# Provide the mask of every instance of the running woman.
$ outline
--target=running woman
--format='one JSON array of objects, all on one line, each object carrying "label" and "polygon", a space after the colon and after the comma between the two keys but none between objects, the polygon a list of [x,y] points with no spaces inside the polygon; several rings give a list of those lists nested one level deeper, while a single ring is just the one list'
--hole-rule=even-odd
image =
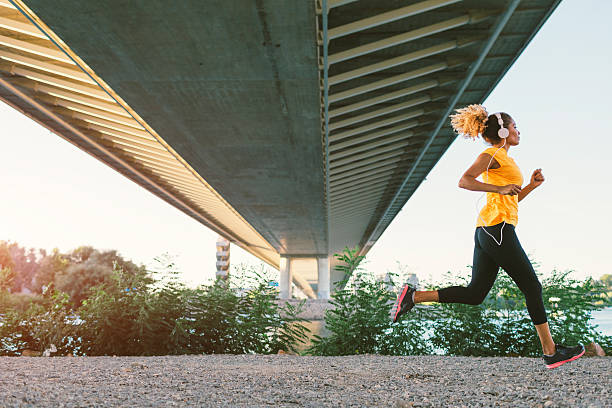
[{"label": "running woman", "polygon": [[[554,342],[550,332],[542,297],[542,287],[529,260],[514,231],[518,221],[518,203],[544,182],[543,169],[536,169],[533,173],[529,184],[522,188],[523,178],[517,165],[508,154],[510,147],[519,145],[520,134],[512,117],[506,113],[501,112],[489,115],[482,105],[469,105],[450,117],[453,130],[464,137],[475,139],[480,135],[493,147],[485,149],[459,180],[459,188],[487,193],[487,201],[477,218],[471,283],[466,287],[454,286],[432,291],[417,291],[409,285],[404,285],[391,312],[393,323],[413,308],[416,303],[427,302],[458,303],[474,305],[482,303],[493,285],[500,267],[511,277],[525,296],[529,315],[534,324],[542,346],[543,358],[547,368],[554,368],[584,355],[584,346],[567,347]],[[483,173],[483,182],[476,180]]]}]

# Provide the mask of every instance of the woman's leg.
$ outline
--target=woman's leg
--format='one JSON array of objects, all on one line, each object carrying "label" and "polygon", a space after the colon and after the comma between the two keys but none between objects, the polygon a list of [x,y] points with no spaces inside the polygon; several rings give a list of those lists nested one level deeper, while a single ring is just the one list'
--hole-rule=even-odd
[{"label": "woman's leg", "polygon": [[438,292],[439,291],[436,290],[432,291],[415,291],[414,296],[414,303],[431,302],[439,302],[439,297]]},{"label": "woman's leg", "polygon": [[482,232],[477,235],[477,239],[484,251],[497,260],[500,265],[513,280],[525,296],[528,312],[534,324],[540,340],[544,354],[554,354],[555,350],[555,344],[550,333],[542,297],[542,287],[536,275],[532,265],[524,251],[515,233],[514,226],[510,224],[506,224],[503,231],[503,238],[501,246],[497,245],[486,233]]},{"label": "woman's leg", "polygon": [[535,326],[536,330],[542,346],[543,354],[547,355],[551,355],[555,354],[555,344],[552,338],[549,327],[548,322],[536,325]]},{"label": "woman's leg", "polygon": [[496,278],[500,266],[488,255],[482,250],[476,236],[477,230],[475,233],[475,244],[473,257],[472,278],[470,283],[467,287],[457,286],[449,287],[434,291],[416,291],[414,295],[414,303],[428,302],[459,303],[474,305],[480,304],[484,299],[490,290]]}]

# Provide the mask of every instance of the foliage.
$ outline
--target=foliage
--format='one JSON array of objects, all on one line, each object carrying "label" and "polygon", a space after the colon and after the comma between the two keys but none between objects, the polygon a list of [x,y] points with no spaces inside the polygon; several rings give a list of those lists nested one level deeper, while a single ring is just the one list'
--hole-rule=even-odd
[{"label": "foliage", "polygon": [[607,292],[606,294],[608,298],[608,299],[612,299],[612,274],[604,274],[599,278],[598,282],[602,284]]},{"label": "foliage", "polygon": [[23,248],[16,243],[11,243],[7,245],[15,273],[15,277],[11,291],[12,293],[29,292],[33,291],[33,287],[35,276],[37,275],[40,265],[38,262],[38,255],[36,250]]},{"label": "foliage", "polygon": [[[54,344],[60,354],[91,355],[155,355],[201,353],[275,353],[282,350],[295,352],[299,344],[306,340],[308,331],[297,316],[303,306],[294,307],[289,303],[279,303],[277,289],[268,285],[270,278],[265,272],[243,266],[226,281],[221,280],[195,288],[187,288],[180,280],[171,260],[160,257],[157,271],[147,271],[122,258],[114,251],[100,252],[88,246],[63,254],[58,251],[34,253],[22,251],[0,243],[0,254],[7,266],[0,275],[0,355],[19,355],[24,349],[43,350]],[[420,304],[393,325],[388,315],[396,296],[395,289],[400,286],[394,275],[389,282],[380,281],[362,268],[363,259],[355,249],[347,249],[335,257],[341,262],[337,269],[347,277],[332,295],[332,308],[326,312],[325,321],[328,337],[315,336],[307,353],[315,355],[342,355],[372,353],[391,355],[431,354],[486,356],[539,356],[541,351],[537,335],[526,309],[524,296],[507,274],[501,271],[492,289],[481,305],[443,304]],[[556,342],[569,345],[594,341],[600,344],[608,354],[612,354],[612,336],[603,336],[591,322],[591,313],[612,304],[605,274],[598,280],[588,279],[581,281],[570,278],[571,271],[555,271],[540,278],[551,331]],[[466,277],[452,278],[449,273],[443,286],[469,283]],[[15,285],[16,276],[28,268],[33,272]],[[32,289],[35,293],[11,293],[18,285]]]},{"label": "foliage", "polygon": [[24,311],[18,310],[9,310],[4,314],[0,316],[0,355],[20,355],[25,349],[42,350],[42,343],[35,333],[39,319],[44,313],[44,308],[37,304],[33,304]]},{"label": "foliage", "polygon": [[0,314],[6,311],[13,310],[23,312],[29,308],[33,304],[44,304],[47,302],[42,295],[26,294],[19,293],[15,294],[8,292],[8,290],[0,290]]},{"label": "foliage", "polygon": [[612,290],[612,274],[605,274],[601,276],[599,280],[604,284],[607,290]]},{"label": "foliage", "polygon": [[612,306],[612,300],[607,293],[608,289],[603,283],[590,277],[583,281],[579,281],[569,277],[571,271],[561,272],[554,270],[550,276],[543,280],[544,291],[543,295],[545,306],[549,312],[549,318],[552,334],[556,341],[562,344],[574,344],[580,342],[597,342],[605,349],[608,354],[612,354],[612,336],[604,336],[599,333],[591,321],[591,312]]},{"label": "foliage", "polygon": [[[76,345],[76,327],[73,323],[74,319],[71,306],[67,295],[59,292],[47,291],[41,301],[30,303],[28,309],[9,309],[4,315],[0,315],[0,355],[19,355],[26,349],[42,351],[54,344],[59,354],[69,354]],[[6,292],[0,297],[6,297]]]},{"label": "foliage", "polygon": [[301,306],[296,308],[289,305],[280,306],[276,303],[277,291],[268,285],[269,279],[252,270],[244,270],[249,275],[252,286],[247,288],[232,286],[230,282],[219,280],[213,284],[192,289],[181,283],[173,264],[168,259],[158,259],[162,263],[161,272],[149,274],[127,272],[116,263],[111,276],[93,288],[78,308],[69,298],[69,294],[55,290],[51,284],[47,290],[44,304],[33,304],[25,310],[12,310],[0,317],[0,354],[20,354],[24,349],[43,350],[53,343],[61,354],[90,355],[152,355],[214,353],[276,353],[279,349],[295,351],[296,346],[307,338],[307,330],[297,316],[301,311]]},{"label": "foliage", "polygon": [[[275,353],[282,349],[296,351],[297,344],[305,341],[307,337],[307,329],[299,323],[304,320],[297,318],[303,304],[296,308],[289,304],[278,305],[277,301],[278,293],[276,289],[268,285],[270,279],[256,270],[243,270],[236,274],[230,274],[229,282],[219,279],[213,285],[193,290],[188,300],[188,311],[182,324],[192,328],[194,334],[188,337],[191,347],[203,353],[230,353],[234,354],[251,353]],[[246,283],[248,287],[242,287]]]},{"label": "foliage", "polygon": [[84,299],[88,296],[91,289],[101,284],[108,283],[112,280],[113,269],[120,268],[123,274],[138,276],[142,276],[146,274],[145,268],[124,259],[113,250],[107,251],[100,251],[88,246],[77,248],[70,253],[63,256],[67,265],[63,268],[58,268],[55,274],[53,282],[56,288],[61,291],[68,293],[73,304],[78,307]]},{"label": "foliage", "polygon": [[[115,263],[128,274],[146,274],[145,268],[123,258],[115,250],[101,251],[89,246],[82,246],[64,254],[57,249],[48,253],[44,250],[26,249],[15,243],[0,241],[0,265],[11,270],[9,291],[13,293],[35,293],[40,294],[47,288],[53,286],[58,290],[69,294],[74,307],[78,307],[88,295],[91,288],[111,280],[112,273]],[[6,286],[9,276],[0,276],[0,286]]]},{"label": "foliage", "polygon": [[[474,306],[440,303],[435,306],[437,316],[432,325],[432,335],[429,341],[445,355],[496,356],[541,356],[541,348],[536,331],[528,314],[524,296],[517,286],[505,272],[500,272],[491,290],[481,305]],[[580,343],[598,342],[609,354],[612,350],[612,336],[606,336],[598,332],[591,322],[591,312],[611,304],[605,296],[605,287],[591,278],[581,281],[570,278],[571,271],[561,272],[554,270],[549,276],[540,279],[543,289],[543,298],[551,333],[556,343],[569,345]],[[466,278],[452,280],[447,278],[447,282],[443,286],[468,283]]]},{"label": "foliage", "polygon": [[14,268],[14,264],[11,257],[9,249],[9,245],[7,242],[1,241],[0,242],[0,269],[4,269],[7,268],[12,269]]},{"label": "foliage", "polygon": [[33,279],[31,289],[36,293],[42,293],[47,288],[54,283],[56,275],[61,274],[69,265],[69,261],[64,254],[60,253],[58,249],[54,249],[49,255],[44,250],[42,253],[42,257],[39,261],[39,267],[37,272]]},{"label": "foliage", "polygon": [[8,267],[5,267],[0,269],[0,291],[8,291],[13,285],[13,284],[15,277],[15,273],[12,268]]},{"label": "foliage", "polygon": [[[391,324],[389,312],[396,295],[390,288],[359,268],[362,257],[358,256],[356,251],[346,248],[343,254],[335,256],[344,263],[339,269],[347,275],[354,273],[354,289],[348,279],[340,283],[331,300],[334,308],[326,312],[325,323],[330,335],[324,338],[316,335],[309,353],[317,355],[343,355],[369,353],[400,355],[422,354],[434,352],[447,355],[492,356],[541,356],[541,349],[537,334],[528,314],[524,296],[509,276],[501,271],[492,289],[482,304],[474,306],[470,305],[438,303],[427,305],[418,305],[395,324]],[[605,285],[590,278],[584,281],[578,281],[569,277],[571,271],[561,273],[555,270],[548,276],[540,279],[543,286],[543,296],[553,337],[557,343],[569,345],[594,341],[600,344],[608,354],[612,353],[612,336],[606,336],[598,332],[591,322],[591,312],[611,304],[605,293]],[[446,280],[440,287],[469,284],[467,277],[453,279],[448,274]],[[435,290],[435,286],[429,284],[428,289]]]},{"label": "foliage", "polygon": [[[426,313],[425,309],[418,309],[400,324],[392,324],[389,317],[389,312],[397,294],[390,289],[388,283],[375,279],[373,275],[362,270],[359,265],[363,258],[357,255],[357,250],[346,248],[343,253],[334,255],[342,263],[335,268],[344,273],[348,278],[336,284],[337,289],[331,296],[330,302],[333,307],[325,312],[325,327],[331,333],[328,337],[315,336],[307,353],[317,355],[386,354],[394,355],[413,354],[427,354],[432,351],[427,342],[421,341],[426,330],[423,319]],[[352,272],[355,281],[350,285],[349,278]]]}]

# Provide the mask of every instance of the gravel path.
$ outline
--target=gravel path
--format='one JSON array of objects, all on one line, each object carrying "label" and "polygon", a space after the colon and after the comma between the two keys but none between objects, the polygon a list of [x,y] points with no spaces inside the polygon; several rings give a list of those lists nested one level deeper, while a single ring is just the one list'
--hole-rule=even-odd
[{"label": "gravel path", "polygon": [[0,407],[116,406],[297,407],[377,406],[384,407],[476,407],[486,406],[521,407],[612,407],[612,357],[582,358],[553,370],[547,370],[540,358],[490,358],[429,356],[389,357],[385,356],[307,357],[287,355],[207,355],[201,356],[126,357],[56,357],[52,358],[0,357]]}]

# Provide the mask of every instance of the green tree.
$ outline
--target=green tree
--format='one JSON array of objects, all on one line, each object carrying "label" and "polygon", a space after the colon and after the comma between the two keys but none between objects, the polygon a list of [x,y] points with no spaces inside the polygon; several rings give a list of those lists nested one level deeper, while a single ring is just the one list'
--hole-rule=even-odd
[{"label": "green tree", "polygon": [[8,244],[4,241],[0,241],[0,291],[10,291],[13,285],[15,278],[14,268],[14,264],[10,255]]},{"label": "green tree", "polygon": [[59,354],[74,354],[79,348],[80,337],[77,332],[79,327],[75,322],[74,314],[67,295],[56,291],[45,291],[43,301],[30,302],[27,308],[23,310],[16,308],[8,310],[2,317],[2,325],[0,325],[0,355],[19,355],[26,349],[41,351],[49,348],[51,344],[55,345]]},{"label": "green tree", "polygon": [[61,291],[69,294],[71,302],[77,307],[81,304],[84,299],[88,297],[89,292],[92,288],[105,282],[109,282],[114,269],[120,269],[124,274],[132,276],[143,276],[147,274],[144,266],[139,266],[130,261],[123,258],[114,250],[104,251],[100,251],[88,246],[77,248],[62,258],[66,264],[60,264],[54,275],[53,281],[56,288]]},{"label": "green tree", "polygon": [[34,291],[35,277],[40,267],[38,260],[38,254],[36,250],[31,248],[27,249],[16,243],[9,243],[9,252],[14,265],[15,277],[12,290],[13,293],[17,293],[29,290],[30,291]]},{"label": "green tree", "polygon": [[41,250],[42,258],[39,263],[39,267],[33,281],[32,288],[35,293],[42,294],[44,289],[51,286],[54,282],[56,274],[60,273],[68,267],[70,263],[66,256],[61,253],[56,247],[49,255],[45,250]]},{"label": "green tree", "polygon": [[4,241],[0,241],[0,269],[9,268],[13,269],[14,268],[14,264],[9,250],[9,245],[8,243]]},{"label": "green tree", "polygon": [[612,291],[612,274],[605,274],[601,276],[599,280],[604,284],[608,291]]},{"label": "green tree", "polygon": [[13,283],[15,276],[15,274],[12,268],[8,267],[3,267],[5,268],[0,269],[0,291],[10,292],[8,291],[13,287]]}]

